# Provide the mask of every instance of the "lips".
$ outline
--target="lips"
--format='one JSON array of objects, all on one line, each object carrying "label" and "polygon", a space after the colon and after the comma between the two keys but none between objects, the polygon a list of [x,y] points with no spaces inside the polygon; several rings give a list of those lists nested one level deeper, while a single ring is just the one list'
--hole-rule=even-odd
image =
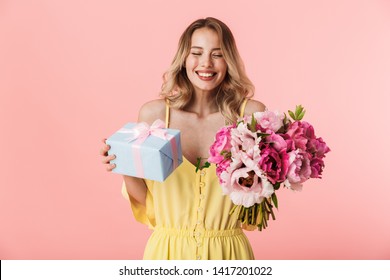
[{"label": "lips", "polygon": [[208,71],[196,71],[196,73],[201,80],[206,80],[204,81],[212,80],[217,73],[216,72]]}]

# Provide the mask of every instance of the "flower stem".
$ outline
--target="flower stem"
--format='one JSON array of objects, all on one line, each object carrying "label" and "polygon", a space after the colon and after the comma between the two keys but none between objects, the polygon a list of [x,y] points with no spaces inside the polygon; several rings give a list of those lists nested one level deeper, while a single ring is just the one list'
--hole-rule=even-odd
[{"label": "flower stem", "polygon": [[255,206],[252,206],[251,209],[251,224],[254,225],[256,221],[255,216]]},{"label": "flower stem", "polygon": [[229,215],[232,215],[238,207],[238,205],[234,205],[231,210],[230,209]]},{"label": "flower stem", "polygon": [[247,208],[245,208],[245,223],[248,224],[249,224],[249,209]]}]

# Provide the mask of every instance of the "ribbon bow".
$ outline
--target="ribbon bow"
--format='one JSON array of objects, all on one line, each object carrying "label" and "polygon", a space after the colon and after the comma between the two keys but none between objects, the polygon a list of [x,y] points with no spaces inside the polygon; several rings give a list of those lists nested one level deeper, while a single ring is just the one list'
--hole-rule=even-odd
[{"label": "ribbon bow", "polygon": [[126,128],[121,129],[117,132],[122,133],[129,134],[129,137],[125,139],[129,142],[136,140],[132,145],[133,157],[135,164],[136,173],[136,177],[144,178],[144,172],[141,152],[140,147],[145,140],[151,135],[164,139],[169,141],[171,146],[173,163],[172,170],[178,166],[178,150],[176,144],[175,138],[171,135],[168,134],[165,128],[165,124],[162,120],[158,119],[150,126],[146,122],[139,123],[130,129]]},{"label": "ribbon bow", "polygon": [[151,135],[164,139],[168,139],[167,132],[165,128],[165,124],[162,120],[158,119],[154,121],[152,125],[150,126],[145,122],[138,123],[135,127],[131,128],[132,129],[123,128],[118,131],[120,133],[124,133],[129,134],[129,137],[125,139],[129,141],[127,142],[131,142],[137,139],[140,144],[144,141]]}]

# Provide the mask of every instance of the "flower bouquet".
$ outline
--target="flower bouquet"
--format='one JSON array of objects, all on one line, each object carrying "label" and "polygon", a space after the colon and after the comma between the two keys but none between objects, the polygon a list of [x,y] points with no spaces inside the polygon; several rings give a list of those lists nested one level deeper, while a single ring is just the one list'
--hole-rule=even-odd
[{"label": "flower bouquet", "polygon": [[230,214],[236,213],[238,218],[247,229],[253,230],[257,228],[261,231],[267,227],[270,216],[275,220],[273,208],[278,208],[278,203],[276,192],[281,186],[294,190],[301,190],[302,184],[310,178],[320,178],[324,167],[323,157],[331,150],[321,138],[316,138],[313,126],[307,122],[301,121],[305,113],[304,107],[298,105],[294,112],[288,111],[290,118],[285,114],[274,111],[257,112],[251,115],[241,118],[233,125],[222,127],[216,134],[215,141],[210,148],[209,157],[204,167],[208,167],[212,163],[216,164],[216,171],[224,195],[229,195],[234,205]]}]

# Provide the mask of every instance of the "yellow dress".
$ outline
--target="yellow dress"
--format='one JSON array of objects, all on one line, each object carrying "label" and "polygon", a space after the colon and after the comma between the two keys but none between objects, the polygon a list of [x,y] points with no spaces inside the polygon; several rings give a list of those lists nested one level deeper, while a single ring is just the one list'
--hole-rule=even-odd
[{"label": "yellow dress", "polygon": [[[183,156],[183,163],[163,182],[145,180],[147,186],[146,207],[139,204],[131,199],[128,195],[124,184],[122,188],[123,195],[131,201],[131,207],[136,220],[149,226],[153,231],[147,243],[144,253],[144,259],[165,260],[233,260],[254,259],[252,249],[246,236],[242,231],[240,223],[235,215],[228,215],[233,205],[229,197],[223,195],[216,174],[214,163],[208,168],[195,172],[196,167]],[[167,112],[167,122],[169,118],[169,106]]]}]

